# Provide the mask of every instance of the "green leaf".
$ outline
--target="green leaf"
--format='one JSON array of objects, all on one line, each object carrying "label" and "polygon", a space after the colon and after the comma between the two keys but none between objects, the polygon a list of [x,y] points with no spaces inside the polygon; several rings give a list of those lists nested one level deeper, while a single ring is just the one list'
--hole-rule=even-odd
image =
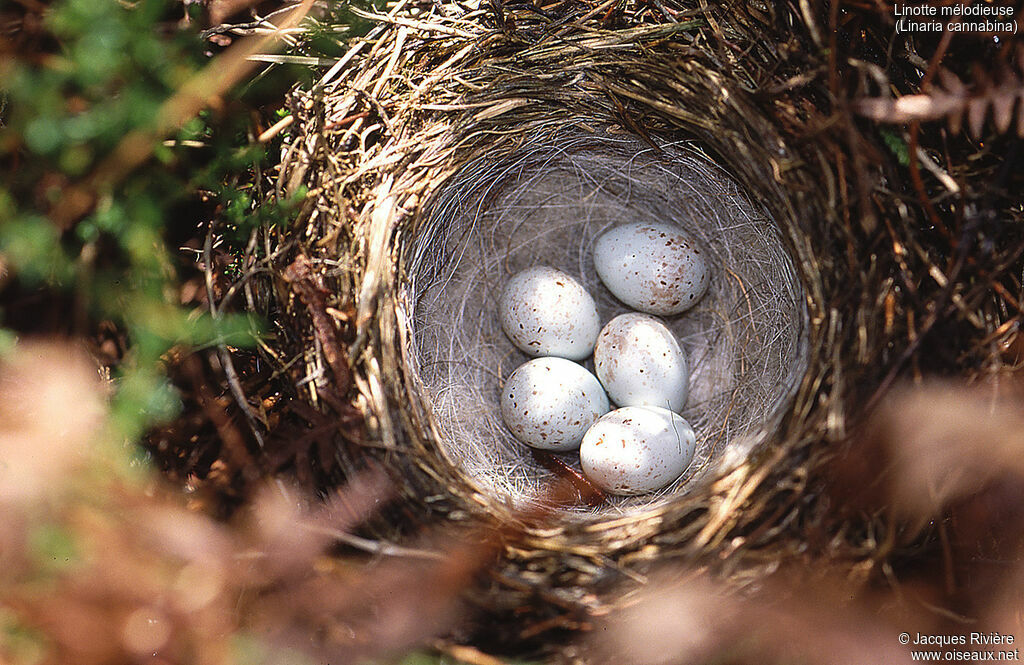
[{"label": "green leaf", "polygon": [[54,153],[59,147],[64,137],[57,120],[51,116],[41,116],[30,121],[26,127],[24,133],[25,142],[29,150],[39,154],[46,155]]},{"label": "green leaf", "polygon": [[56,574],[67,570],[75,566],[79,561],[79,555],[73,534],[68,529],[56,524],[41,524],[32,527],[28,534],[28,550],[33,564],[45,574]]},{"label": "green leaf", "polygon": [[44,281],[60,284],[66,283],[72,275],[71,262],[60,247],[60,233],[45,217],[34,215],[26,215],[21,217],[17,217],[0,226],[0,252],[4,253],[17,268],[19,273],[30,283],[38,283]]},{"label": "green leaf", "polygon": [[910,163],[908,146],[901,136],[889,129],[884,127],[879,130],[883,141],[902,166],[907,167]]},{"label": "green leaf", "polygon": [[239,632],[232,636],[231,643],[231,653],[233,662],[240,665],[315,665],[316,661],[309,656],[294,649],[278,647],[267,644],[251,634],[244,632]]},{"label": "green leaf", "polygon": [[0,605],[0,653],[12,658],[13,665],[33,665],[43,662],[46,656],[50,651],[50,646],[42,632],[26,625],[14,611]]},{"label": "green leaf", "polygon": [[16,333],[6,328],[0,328],[0,359],[12,352],[16,347],[18,341],[18,337]]}]

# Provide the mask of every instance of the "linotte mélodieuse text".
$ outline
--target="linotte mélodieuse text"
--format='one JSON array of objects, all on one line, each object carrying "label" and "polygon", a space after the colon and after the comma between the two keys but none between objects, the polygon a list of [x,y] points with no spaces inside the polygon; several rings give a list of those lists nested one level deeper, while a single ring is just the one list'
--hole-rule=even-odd
[{"label": "linotte m\u00e9lodieuse text", "polygon": [[974,4],[968,5],[957,3],[940,6],[929,4],[906,4],[896,3],[894,7],[894,14],[897,19],[897,31],[902,32],[1000,32],[1017,34],[1017,24],[1013,16],[1016,8],[1011,5]]},{"label": "linotte m\u00e9lodieuse text", "polygon": [[912,644],[919,645],[966,645],[1013,644],[1015,640],[1013,635],[994,632],[989,633],[977,632],[972,632],[968,634],[927,634],[917,633],[912,640]]}]

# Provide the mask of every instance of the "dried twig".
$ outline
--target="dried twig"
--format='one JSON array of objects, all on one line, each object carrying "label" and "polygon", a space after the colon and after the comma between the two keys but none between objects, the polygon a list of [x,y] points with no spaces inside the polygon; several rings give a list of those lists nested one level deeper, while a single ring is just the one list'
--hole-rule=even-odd
[{"label": "dried twig", "polygon": [[305,306],[311,319],[325,357],[333,373],[334,387],[338,394],[344,396],[353,386],[352,372],[339,341],[334,321],[327,312],[327,290],[324,286],[320,275],[312,270],[309,259],[301,255],[284,271],[284,278],[291,284],[293,289]]}]

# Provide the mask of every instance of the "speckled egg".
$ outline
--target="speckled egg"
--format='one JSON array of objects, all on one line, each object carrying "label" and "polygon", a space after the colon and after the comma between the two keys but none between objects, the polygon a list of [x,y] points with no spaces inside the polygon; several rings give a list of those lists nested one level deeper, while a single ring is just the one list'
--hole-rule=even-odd
[{"label": "speckled egg", "polygon": [[659,320],[648,315],[637,313],[627,313],[613,318],[599,333],[594,352],[595,372],[611,400],[620,406],[656,406],[679,412],[685,404],[689,385],[687,358],[671,331]]},{"label": "speckled egg", "polygon": [[531,356],[556,356],[580,361],[590,355],[600,328],[600,321],[594,299],[576,279],[561,270],[544,266],[537,266],[518,272],[506,283],[498,305],[501,327],[514,345]]},{"label": "speckled egg", "polygon": [[545,357],[532,360],[518,367],[507,379],[501,395],[501,412],[505,424],[519,441],[536,448],[557,451],[569,451],[578,448],[584,434],[598,418],[609,411],[609,403],[604,390],[597,379],[583,367],[569,360],[555,357]]},{"label": "speckled egg", "polygon": [[656,407],[624,407],[604,415],[586,432],[580,450],[581,467],[587,478],[607,492],[619,495],[637,495],[655,491],[675,481],[690,465],[695,453],[695,435],[689,423],[676,413]]},{"label": "speckled egg", "polygon": [[673,226],[659,223],[633,223],[612,228],[598,238],[594,247],[595,269],[602,281],[615,297],[636,310],[656,315],[673,315],[684,311],[696,304],[706,291],[710,280],[710,272],[702,249]]}]

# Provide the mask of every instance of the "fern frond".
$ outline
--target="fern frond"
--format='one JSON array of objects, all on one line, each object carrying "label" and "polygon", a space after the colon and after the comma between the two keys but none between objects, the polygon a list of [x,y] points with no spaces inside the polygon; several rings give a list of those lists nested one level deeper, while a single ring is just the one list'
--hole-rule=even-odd
[{"label": "fern frond", "polygon": [[953,134],[959,133],[966,117],[968,130],[974,137],[981,137],[986,119],[990,117],[996,131],[1002,135],[1015,126],[1018,136],[1024,138],[1024,49],[1020,49],[1013,67],[1005,64],[998,67],[995,76],[981,66],[975,66],[971,84],[967,85],[957,75],[942,67],[937,72],[938,81],[928,93],[905,95],[898,98],[859,98],[852,103],[856,113],[876,121],[899,124],[915,121],[929,121],[946,118]]}]

